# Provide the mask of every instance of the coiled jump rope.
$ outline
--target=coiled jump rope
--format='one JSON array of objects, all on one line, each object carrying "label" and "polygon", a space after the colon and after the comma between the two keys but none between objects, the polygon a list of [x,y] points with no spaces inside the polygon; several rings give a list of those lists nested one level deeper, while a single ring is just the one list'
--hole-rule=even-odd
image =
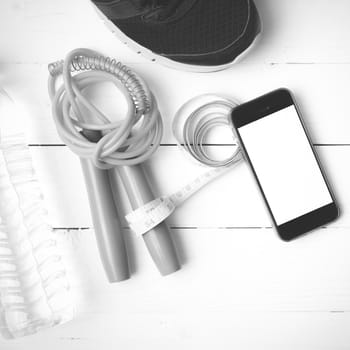
[{"label": "coiled jump rope", "polygon": [[[193,158],[207,169],[204,173],[171,195],[162,196],[144,205],[126,216],[128,222],[133,231],[139,235],[143,235],[149,229],[163,221],[172,214],[174,210],[190,197],[209,183],[226,172],[234,166],[243,160],[243,156],[236,142],[232,124],[230,118],[232,110],[238,105],[237,102],[219,95],[207,94],[195,97],[183,105],[176,114],[173,123],[173,133],[179,146],[193,159]],[[223,127],[229,130],[232,135],[233,152],[227,157],[221,159],[209,154],[207,145],[207,141],[209,134],[219,127]]]},{"label": "coiled jump rope", "polygon": [[[89,196],[92,217],[100,253],[108,277],[111,282],[129,278],[130,274],[120,215],[117,210],[121,199],[118,176],[126,191],[131,205],[134,210],[154,199],[151,188],[145,177],[141,164],[148,159],[157,150],[162,136],[163,128],[162,120],[154,97],[142,78],[120,63],[89,49],[77,49],[68,54],[66,59],[49,65],[49,92],[52,103],[52,112],[59,135],[67,146],[80,157]],[[149,251],[161,274],[166,275],[179,269],[180,265],[168,227],[164,221],[145,232],[143,238]],[[105,82],[112,82],[124,95],[128,108],[125,118],[120,121],[113,122],[87,98],[85,93],[88,87]],[[63,79],[62,85],[58,86],[57,80],[61,75]]]}]

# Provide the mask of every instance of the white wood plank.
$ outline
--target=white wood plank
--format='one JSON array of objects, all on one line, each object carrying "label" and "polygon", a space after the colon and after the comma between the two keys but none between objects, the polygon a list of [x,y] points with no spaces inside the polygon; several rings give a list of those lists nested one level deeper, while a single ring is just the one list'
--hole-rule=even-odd
[{"label": "white wood plank", "polygon": [[132,279],[124,283],[109,285],[106,281],[100,264],[92,231],[57,232],[60,246],[63,250],[77,303],[77,318],[72,322],[29,338],[8,342],[0,339],[0,348],[9,350],[42,348],[47,343],[53,349],[94,349],[97,345],[104,348],[117,347],[132,349],[141,342],[145,348],[196,348],[211,349],[215,343],[225,350],[234,347],[245,349],[255,349],[261,346],[273,349],[345,349],[349,341],[348,324],[349,320],[350,292],[348,249],[349,241],[348,229],[328,229],[319,234],[290,244],[278,240],[272,230],[176,230],[176,239],[183,242],[183,253],[186,263],[183,270],[166,278],[160,277],[149,257],[142,241],[134,237],[129,244],[133,247],[131,257],[134,273]]},{"label": "white wood plank", "polygon": [[[143,58],[132,52],[115,38],[104,26],[88,0],[63,1],[45,0],[12,0],[0,2],[0,11],[2,19],[0,25],[1,32],[7,34],[1,36],[0,41],[1,52],[0,61],[5,62],[31,63],[36,62],[44,63],[59,58],[69,50],[78,47],[86,46],[106,51],[111,55],[119,56],[128,62],[147,62]],[[326,63],[335,62],[348,64],[350,60],[350,50],[347,44],[350,26],[348,16],[350,5],[347,0],[338,0],[331,2],[327,0],[295,0],[291,2],[287,0],[258,0],[257,4],[263,21],[264,34],[260,43],[247,61],[258,63],[284,63],[289,62]]]},{"label": "white wood plank", "polygon": [[84,317],[99,314],[129,313],[135,315],[152,313],[169,314],[191,307],[191,313],[204,311],[212,312],[225,311],[225,306],[233,312],[241,311],[308,312],[350,312],[350,282],[347,277],[350,263],[347,258],[349,238],[348,229],[325,229],[317,235],[312,235],[290,243],[286,243],[278,239],[272,230],[244,229],[226,230],[198,230],[175,230],[174,235],[184,267],[181,271],[165,278],[160,276],[150,257],[142,239],[132,237],[128,240],[129,256],[133,272],[133,278],[125,283],[108,284],[99,261],[94,235],[91,230],[63,232],[58,232],[61,245],[72,281],[72,286],[77,302],[77,311]]},{"label": "white wood plank", "polygon": [[270,63],[288,63],[292,62],[307,63],[329,63],[333,62],[349,64],[350,51],[348,34],[350,25],[347,13],[349,12],[350,4],[348,0],[338,0],[330,2],[327,0],[312,0],[305,1],[301,0],[295,1],[282,0],[277,1],[271,0],[257,0],[256,4],[261,14],[264,30],[261,45],[257,49],[256,56],[252,60],[259,62],[263,60]]},{"label": "white wood plank", "polygon": [[[169,219],[169,224],[174,227],[271,227],[271,221],[256,184],[246,164],[241,164],[197,194],[176,211]],[[90,227],[91,224],[86,193],[78,159],[65,147],[32,147],[34,159],[52,220],[54,227]],[[156,192],[160,195],[172,193],[201,173],[206,170],[183,155],[182,151],[175,146],[169,147],[163,145],[147,167]],[[350,223],[350,189],[348,185],[348,180],[350,176],[350,168],[344,165],[350,154],[350,147],[334,146],[330,147],[316,147],[336,195],[342,212],[340,219],[333,223],[331,227],[348,227]]]},{"label": "white wood plank", "polygon": [[[214,74],[194,74],[183,72],[179,72],[158,66],[134,64],[131,66],[144,77],[156,95],[165,125],[165,134],[162,143],[175,143],[171,130],[171,122],[178,109],[192,97],[205,93],[219,93],[243,102],[247,101],[276,88],[287,87],[293,91],[300,106],[305,121],[315,143],[350,143],[350,120],[348,116],[348,83],[350,79],[350,65],[300,65],[296,64],[288,65],[260,65],[243,64],[232,69]],[[29,142],[43,144],[61,143],[56,132],[51,113],[51,104],[48,97],[47,88],[47,82],[48,74],[46,65],[29,64],[21,65],[8,64],[2,67],[6,73],[3,83],[23,112],[23,119],[26,126]],[[118,93],[107,87],[102,90],[106,94],[95,99],[103,110],[113,112],[113,107],[125,102],[120,98],[116,101]],[[123,113],[116,117],[123,118]]]},{"label": "white wood plank", "polygon": [[43,349],[48,345],[51,350],[71,349],[78,350],[88,350],[118,348],[125,350],[134,350],[137,346],[146,349],[162,349],[176,350],[180,348],[185,350],[194,349],[212,349],[216,347],[225,350],[233,349],[252,350],[263,348],[274,350],[292,350],[296,349],[305,350],[315,349],[334,350],[340,350],[347,349],[349,342],[348,324],[350,319],[349,314],[311,313],[210,313],[201,311],[196,316],[180,313],[170,315],[144,314],[136,318],[132,315],[115,313],[115,317],[110,318],[105,315],[94,315],[92,319],[76,320],[72,323],[62,327],[54,329],[33,337],[0,344],[3,350]]},{"label": "white wood plank", "polygon": [[[8,64],[1,64],[1,70],[5,72],[1,82],[11,92],[18,103],[23,107],[28,126],[28,138],[31,143],[59,143],[51,118],[50,105],[46,92],[47,64],[63,57],[70,49],[81,46],[92,47],[128,62],[145,77],[155,92],[166,121],[166,134],[163,142],[173,142],[170,131],[170,121],[178,108],[191,97],[201,93],[212,92],[224,93],[241,101],[246,101],[271,89],[283,86],[290,87],[296,94],[316,143],[349,143],[349,118],[347,118],[347,86],[350,76],[349,60],[350,52],[346,36],[350,25],[346,16],[348,12],[349,2],[345,0],[336,0],[336,7],[323,0],[303,1],[262,1],[258,3],[264,22],[265,32],[261,43],[245,61],[230,70],[214,74],[193,74],[178,72],[152,64],[146,64],[142,58],[129,52],[127,48],[112,36],[97,17],[89,1],[38,1],[17,1],[1,2],[0,9],[3,19],[0,23],[1,32],[7,33],[0,38],[1,55],[0,61]],[[328,17],[337,20],[335,25]],[[293,24],[298,22],[298,31]],[[315,7],[318,11],[310,11]],[[314,63],[305,65],[299,63]]]},{"label": "white wood plank", "polygon": [[71,349],[78,350],[88,350],[118,348],[125,350],[133,350],[138,346],[148,350],[165,348],[170,350],[185,349],[212,349],[216,347],[225,350],[233,349],[252,350],[263,348],[274,350],[292,350],[296,349],[305,350],[315,349],[334,350],[340,350],[347,349],[349,342],[348,324],[350,319],[349,314],[309,313],[210,313],[202,311],[195,316],[182,313],[168,315],[146,314],[140,315],[137,319],[133,315],[116,313],[114,318],[110,318],[105,315],[94,315],[92,319],[76,320],[72,323],[62,327],[54,329],[33,337],[0,344],[3,350],[43,349],[48,345],[51,350]]}]

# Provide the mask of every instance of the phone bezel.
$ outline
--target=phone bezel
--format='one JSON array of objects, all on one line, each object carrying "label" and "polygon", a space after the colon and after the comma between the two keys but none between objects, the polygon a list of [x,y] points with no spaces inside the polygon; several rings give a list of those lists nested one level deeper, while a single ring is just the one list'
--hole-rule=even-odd
[{"label": "phone bezel", "polygon": [[[289,241],[302,235],[307,232],[322,226],[336,219],[339,215],[339,210],[332,191],[326,178],[317,155],[311,141],[292,94],[288,89],[282,88],[264,95],[253,100],[238,106],[232,111],[232,122],[236,132],[240,146],[257,182],[273,221],[275,227],[280,237],[285,241]],[[277,225],[275,218],[263,190],[256,172],[247,152],[240,134],[239,128],[243,126],[254,122],[291,105],[295,106],[297,114],[316,160],[321,173],[332,199],[332,203],[298,217],[281,225]]]}]

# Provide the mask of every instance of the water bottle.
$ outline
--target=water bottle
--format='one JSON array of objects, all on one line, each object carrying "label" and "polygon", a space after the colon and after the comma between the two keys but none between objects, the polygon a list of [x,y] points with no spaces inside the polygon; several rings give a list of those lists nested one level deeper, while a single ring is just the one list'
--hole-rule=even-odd
[{"label": "water bottle", "polygon": [[35,333],[39,330],[63,323],[73,318],[74,310],[68,279],[53,230],[47,222],[47,212],[44,208],[42,194],[35,173],[29,148],[20,129],[22,124],[14,103],[9,97],[5,91],[0,88],[0,326],[1,334],[6,338],[15,338]]}]

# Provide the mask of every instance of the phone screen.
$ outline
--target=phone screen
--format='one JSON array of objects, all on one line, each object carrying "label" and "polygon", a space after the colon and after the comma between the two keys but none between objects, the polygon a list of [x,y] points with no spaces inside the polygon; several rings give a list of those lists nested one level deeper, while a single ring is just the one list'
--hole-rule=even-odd
[{"label": "phone screen", "polygon": [[333,202],[332,198],[322,174],[294,105],[284,108],[239,128],[239,133],[253,168],[277,225],[281,225]]},{"label": "phone screen", "polygon": [[279,89],[238,106],[232,111],[232,120],[242,149],[257,181],[266,203],[271,214],[280,237],[285,240],[290,240],[305,233],[332,221],[338,217],[339,211],[328,183],[321,169],[320,165],[294,102],[292,95],[287,89]]}]

